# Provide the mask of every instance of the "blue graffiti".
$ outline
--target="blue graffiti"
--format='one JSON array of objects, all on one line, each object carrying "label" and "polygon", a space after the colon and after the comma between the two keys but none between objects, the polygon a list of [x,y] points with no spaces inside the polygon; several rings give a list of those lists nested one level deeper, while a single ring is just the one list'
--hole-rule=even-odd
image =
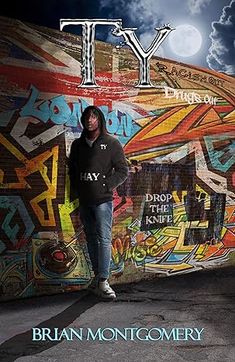
[{"label": "blue graffiti", "polygon": [[[217,136],[219,137],[206,136],[204,137],[205,143],[210,160],[213,167],[218,170],[222,172],[226,172],[234,165],[235,161],[235,142],[234,135],[232,136],[227,135],[225,136]],[[228,141],[227,142],[226,146],[225,144],[222,149],[216,149],[216,145],[224,141]]]},{"label": "blue graffiti", "polygon": [[[70,108],[63,95],[57,96],[49,100],[45,100],[40,103],[39,92],[37,88],[31,85],[29,98],[25,105],[21,109],[20,116],[25,117],[34,117],[45,123],[51,120],[54,124],[75,127],[82,129],[82,126],[80,122],[81,115],[84,110],[89,104],[84,99],[78,99],[78,102],[73,102]],[[105,117],[107,131],[111,134],[115,134],[124,137],[130,137],[132,134],[132,120],[131,116],[117,110],[108,111],[108,107],[104,105],[99,107],[103,112]]]},{"label": "blue graffiti", "polygon": [[[25,227],[24,235],[23,233],[22,238],[27,239],[32,233],[35,227],[23,202],[20,196],[0,196],[0,209],[7,209],[8,213],[2,223],[1,228],[7,236],[14,246],[16,244],[18,239],[19,239],[19,235],[20,227],[18,223],[14,222],[14,225],[11,224],[14,217],[18,212]],[[6,248],[3,242],[0,239],[0,248],[2,252]]]},{"label": "blue graffiti", "polygon": [[69,119],[65,124],[66,126],[75,127],[79,128],[79,130],[82,129],[82,124],[81,126],[80,121],[78,123],[78,120],[80,120],[83,110],[88,106],[88,104],[85,100],[81,99],[78,104],[78,102],[72,104],[72,112],[70,116],[69,115]]}]

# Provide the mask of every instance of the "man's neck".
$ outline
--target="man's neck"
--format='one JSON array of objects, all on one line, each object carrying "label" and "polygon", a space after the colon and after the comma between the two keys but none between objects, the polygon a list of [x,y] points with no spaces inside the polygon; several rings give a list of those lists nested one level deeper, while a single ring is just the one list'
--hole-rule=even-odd
[{"label": "man's neck", "polygon": [[101,130],[97,129],[93,131],[87,131],[86,137],[88,137],[86,138],[92,141],[95,141],[99,136],[101,132],[99,131]]}]

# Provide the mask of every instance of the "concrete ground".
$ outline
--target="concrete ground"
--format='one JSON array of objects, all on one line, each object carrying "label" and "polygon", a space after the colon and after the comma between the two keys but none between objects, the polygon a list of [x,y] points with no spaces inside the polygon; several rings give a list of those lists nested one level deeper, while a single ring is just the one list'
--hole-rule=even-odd
[{"label": "concrete ground", "polygon": [[[68,294],[33,298],[22,300],[5,302],[0,304],[0,360],[6,362],[26,362],[83,361],[111,362],[122,361],[160,361],[175,362],[206,361],[231,362],[235,360],[235,268],[230,266],[214,270],[201,271],[184,275],[165,278],[156,277],[135,283],[113,286],[119,296],[115,302],[105,302],[90,294],[86,291],[82,291]],[[41,328],[50,328],[52,332],[57,328],[64,331],[66,338],[70,330],[82,331],[82,338],[56,340],[32,341],[32,331],[34,327]],[[126,340],[118,336],[116,341],[113,332],[118,330],[124,332],[124,328],[137,331],[138,327],[140,333],[132,336],[128,335]],[[162,330],[169,332],[180,332],[178,340],[174,338],[160,338]],[[95,333],[100,327],[101,339],[107,340],[87,339],[88,329]],[[200,335],[201,339],[195,340],[196,327],[198,331],[204,328]],[[184,331],[191,331],[186,341]],[[150,335],[153,340],[143,340]],[[54,339],[54,334],[49,337]]]}]

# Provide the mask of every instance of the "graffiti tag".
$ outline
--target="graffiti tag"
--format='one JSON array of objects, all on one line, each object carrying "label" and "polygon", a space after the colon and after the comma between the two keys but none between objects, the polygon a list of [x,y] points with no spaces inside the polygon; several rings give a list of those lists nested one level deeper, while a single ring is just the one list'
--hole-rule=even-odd
[{"label": "graffiti tag", "polygon": [[179,99],[183,101],[185,101],[189,104],[199,103],[203,103],[207,104],[216,105],[216,104],[218,100],[217,98],[206,94],[203,96],[195,92],[186,92],[182,90],[176,89],[166,86],[164,86],[165,96],[165,98],[172,98]]},{"label": "graffiti tag", "polygon": [[[74,102],[71,104],[67,103],[63,95],[57,96],[51,99],[40,101],[38,89],[32,85],[30,88],[31,91],[28,99],[26,103],[22,108],[20,112],[20,117],[33,117],[45,123],[51,121],[57,125],[64,125],[70,127],[75,127],[80,130],[82,129],[82,125],[80,121],[81,115],[84,110],[89,104],[83,99],[78,99],[78,102]],[[103,112],[105,117],[107,130],[110,134],[114,134],[126,137],[130,137],[132,133],[132,117],[128,114],[126,114],[118,110],[113,110],[109,112],[108,107],[104,105],[99,107]]]}]

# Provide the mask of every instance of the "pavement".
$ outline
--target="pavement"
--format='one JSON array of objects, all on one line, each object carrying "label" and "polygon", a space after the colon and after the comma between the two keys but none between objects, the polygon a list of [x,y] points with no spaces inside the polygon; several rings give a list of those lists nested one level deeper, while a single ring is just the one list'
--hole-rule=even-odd
[{"label": "pavement", "polygon": [[[202,361],[234,362],[235,356],[235,267],[230,266],[219,268],[215,270],[205,270],[187,274],[169,277],[162,277],[154,276],[150,279],[132,283],[112,286],[117,293],[117,300],[110,302],[106,302],[91,294],[87,291],[83,291],[57,295],[36,297],[23,300],[9,301],[0,304],[0,361],[9,362],[32,362],[77,361],[86,362],[95,361],[100,362],[113,361],[156,361],[179,362]],[[49,332],[43,340],[39,340],[45,331]],[[37,340],[32,340],[34,331]],[[71,338],[71,331],[76,331]],[[62,337],[56,332],[62,332]]]}]

